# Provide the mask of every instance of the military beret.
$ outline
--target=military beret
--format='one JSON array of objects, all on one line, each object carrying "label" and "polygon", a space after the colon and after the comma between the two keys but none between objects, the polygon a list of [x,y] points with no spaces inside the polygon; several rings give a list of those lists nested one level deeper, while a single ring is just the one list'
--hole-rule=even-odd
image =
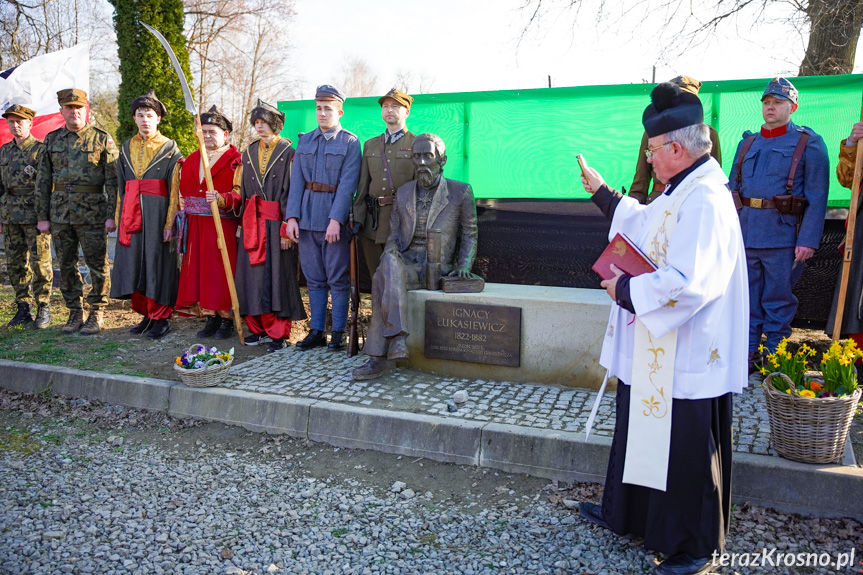
[{"label": "military beret", "polygon": [[686,127],[703,123],[703,107],[698,97],[690,92],[682,90],[679,86],[673,83],[667,82],[658,84],[651,93],[651,103],[644,111],[642,121],[646,134],[651,138]]},{"label": "military beret", "polygon": [[681,90],[689,92],[697,96],[703,83],[689,76],[681,75],[670,80],[670,82],[679,86]]},{"label": "military beret", "polygon": [[137,109],[142,107],[149,108],[156,112],[161,117],[167,117],[167,111],[164,105],[156,96],[152,89],[145,94],[133,100],[130,107],[132,116],[134,115]]},{"label": "military beret", "polygon": [[413,98],[409,95],[401,91],[396,88],[392,88],[388,93],[381,97],[378,101],[381,106],[383,105],[385,99],[389,98],[394,100],[398,103],[407,108],[410,109]]},{"label": "military beret", "polygon": [[4,111],[2,115],[3,119],[13,115],[25,119],[32,120],[37,113],[33,110],[18,104],[13,104]]},{"label": "military beret", "polygon": [[258,99],[256,106],[252,110],[250,116],[250,122],[253,126],[256,119],[260,119],[268,124],[275,134],[280,133],[284,124],[285,114],[270,104]]},{"label": "military beret", "polygon": [[208,111],[200,115],[202,125],[205,124],[215,125],[229,132],[233,130],[232,123],[217,107],[215,104]]},{"label": "military beret", "polygon": [[345,98],[339,90],[333,86],[324,84],[316,88],[315,100],[338,100],[345,103]]},{"label": "military beret", "polygon": [[58,91],[57,94],[58,98],[58,102],[61,106],[65,105],[72,106],[84,107],[88,105],[87,94],[85,91],[78,89],[71,88]]},{"label": "military beret", "polygon": [[791,82],[784,78],[780,77],[774,77],[768,84],[762,96],[762,100],[768,96],[773,96],[777,98],[791,101],[794,105],[798,103],[798,91]]}]

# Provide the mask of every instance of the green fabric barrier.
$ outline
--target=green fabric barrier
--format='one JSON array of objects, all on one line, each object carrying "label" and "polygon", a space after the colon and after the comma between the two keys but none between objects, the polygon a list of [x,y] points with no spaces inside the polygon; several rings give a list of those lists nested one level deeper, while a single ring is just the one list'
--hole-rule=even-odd
[{"label": "green fabric barrier", "polygon": [[[444,139],[448,159],[445,176],[471,183],[476,199],[588,199],[581,185],[575,155],[579,153],[615,188],[630,187],[643,131],[640,122],[654,84],[619,85],[416,95],[407,124],[413,133],[432,132]],[[799,109],[791,116],[795,124],[809,126],[824,138],[831,163],[831,174],[835,173],[839,142],[849,134],[851,125],[860,119],[863,96],[863,75],[848,75],[790,78],[800,92]],[[706,122],[712,124],[720,134],[724,172],[731,172],[734,153],[744,130],[758,131],[762,123],[760,97],[769,79],[757,79],[705,82],[700,91]],[[377,97],[349,98],[344,106],[343,127],[359,136],[361,142],[384,131]],[[278,108],[287,115],[282,135],[296,141],[296,134],[316,128],[314,100],[278,102]],[[841,187],[832,175],[829,199],[829,207],[847,207],[851,191]]]}]

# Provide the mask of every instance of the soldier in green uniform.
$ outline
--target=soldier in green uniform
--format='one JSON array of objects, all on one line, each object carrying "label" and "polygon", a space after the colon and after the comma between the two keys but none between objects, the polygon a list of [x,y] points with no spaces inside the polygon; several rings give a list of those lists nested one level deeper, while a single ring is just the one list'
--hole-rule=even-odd
[{"label": "soldier in green uniform", "polygon": [[[47,153],[39,173],[40,196],[37,202],[37,211],[50,213],[50,223],[39,224],[41,232],[52,230],[60,268],[60,288],[69,312],[68,321],[62,329],[63,333],[96,334],[103,328],[103,308],[107,305],[109,288],[107,245],[107,233],[116,230],[115,216],[117,205],[117,177],[114,163],[118,156],[118,150],[111,135],[86,121],[88,104],[85,91],[77,89],[66,89],[58,92],[58,100],[66,125],[46,135],[45,142]],[[79,244],[90,272],[91,289],[87,297],[91,312],[84,323],[82,304],[83,282],[78,267],[78,252]]]},{"label": "soldier in green uniform", "polygon": [[[35,111],[15,103],[2,114],[14,139],[0,147],[0,233],[3,233],[8,272],[15,294],[17,313],[9,323],[9,327],[33,323],[34,328],[41,329],[47,327],[51,319],[49,303],[53,274],[49,235],[39,233],[36,222],[48,220],[47,212],[37,212],[36,202],[38,169],[44,158],[45,148],[41,141],[34,138],[30,132]],[[32,307],[34,300],[37,306],[35,322]]]},{"label": "soldier in green uniform", "polygon": [[386,128],[384,133],[368,140],[364,143],[359,184],[353,207],[354,222],[362,227],[360,238],[363,252],[371,278],[375,274],[390,231],[390,218],[396,190],[405,183],[414,179],[414,169],[411,150],[416,136],[407,130],[406,123],[413,97],[393,87],[388,93],[379,99]]}]

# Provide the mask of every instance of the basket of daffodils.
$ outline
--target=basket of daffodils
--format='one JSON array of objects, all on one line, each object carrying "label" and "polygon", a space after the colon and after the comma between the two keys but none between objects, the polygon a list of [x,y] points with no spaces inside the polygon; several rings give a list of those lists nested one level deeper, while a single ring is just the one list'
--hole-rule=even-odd
[{"label": "basket of daffodils", "polygon": [[804,343],[795,352],[789,351],[787,338],[782,340],[774,352],[765,356],[760,372],[767,377],[763,383],[770,427],[770,440],[775,451],[784,458],[807,463],[829,463],[842,456],[849,429],[861,395],[855,363],[863,354],[853,340],[833,343],[821,359],[819,372],[809,371],[811,359],[817,352]]}]

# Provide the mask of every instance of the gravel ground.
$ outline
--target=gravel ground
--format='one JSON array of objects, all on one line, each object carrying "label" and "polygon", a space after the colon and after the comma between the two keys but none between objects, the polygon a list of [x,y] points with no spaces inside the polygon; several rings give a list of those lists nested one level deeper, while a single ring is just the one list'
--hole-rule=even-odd
[{"label": "gravel ground", "polygon": [[[100,573],[262,574],[266,573],[351,574],[380,573],[492,573],[603,574],[648,572],[656,557],[635,538],[618,537],[583,520],[573,509],[578,500],[599,501],[602,486],[591,484],[558,485],[534,478],[370,452],[340,449],[284,437],[263,436],[217,424],[185,420],[87,401],[28,396],[0,391],[0,572],[12,574]],[[855,565],[842,573],[863,573],[863,526],[856,521],[786,515],[744,504],[735,507],[728,552],[816,552],[836,555],[856,549]],[[717,569],[716,573],[836,573],[834,568],[781,567]]]}]

